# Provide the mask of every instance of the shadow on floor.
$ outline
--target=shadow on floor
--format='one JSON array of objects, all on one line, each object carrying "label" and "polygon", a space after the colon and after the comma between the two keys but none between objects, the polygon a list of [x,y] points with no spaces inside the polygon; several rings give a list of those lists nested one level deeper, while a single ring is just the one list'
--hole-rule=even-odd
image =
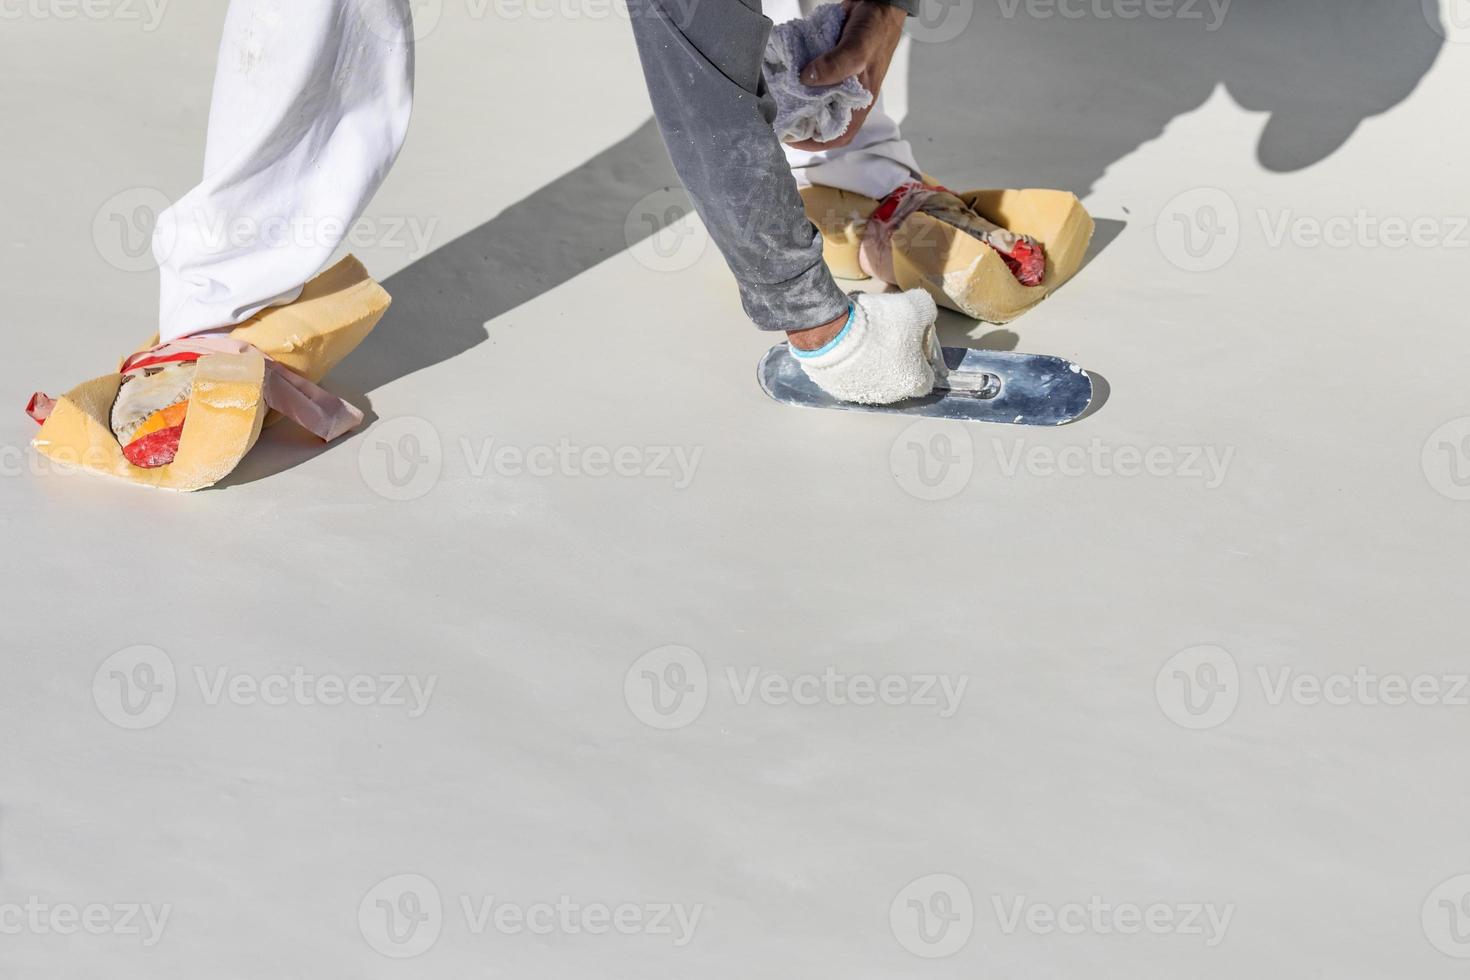
[{"label": "shadow on floor", "polygon": [[[1395,107],[1413,91],[1447,43],[1437,9],[1421,0],[1171,0],[1145,7],[1168,15],[1124,17],[1122,2],[1062,4],[1035,0],[1000,0],[982,4],[940,2],[929,5],[912,49],[906,133],[925,168],[956,186],[1058,187],[1086,196],[1111,165],[1160,134],[1175,117],[1200,107],[1220,85],[1247,111],[1270,113],[1255,151],[1260,164],[1273,172],[1294,172],[1327,159],[1365,120]],[[969,17],[964,33],[950,41],[921,43],[917,38],[946,36],[946,18]],[[1048,124],[1060,114],[1066,125]]]},{"label": "shadow on floor", "polygon": [[[380,386],[455,357],[488,338],[486,323],[566,282],[679,218],[689,209],[662,209],[641,227],[628,228],[628,216],[649,193],[679,186],[656,126],[651,119],[626,138],[476,228],[383,281],[394,303],[374,332],[331,375],[328,385],[364,411],[369,425],[375,418],[368,395]],[[293,425],[276,425],[264,432],[259,444],[220,487],[249,482],[298,465],[322,450],[322,444]],[[349,444],[366,429],[366,425],[338,444]]]},{"label": "shadow on floor", "polygon": [[1088,407],[1069,424],[1075,424],[1084,420],[1099,412],[1110,399],[1111,387],[1105,376],[1089,368],[1086,372],[1093,384],[1093,395]]},{"label": "shadow on floor", "polygon": [[[656,230],[652,226],[633,236],[626,229],[628,217],[643,196],[678,184],[655,124],[651,119],[627,137],[475,229],[386,279],[383,284],[395,302],[384,322],[332,377],[339,389],[363,393],[462,353],[487,338],[486,323],[574,278]],[[684,216],[681,212],[659,216],[666,222]]]}]

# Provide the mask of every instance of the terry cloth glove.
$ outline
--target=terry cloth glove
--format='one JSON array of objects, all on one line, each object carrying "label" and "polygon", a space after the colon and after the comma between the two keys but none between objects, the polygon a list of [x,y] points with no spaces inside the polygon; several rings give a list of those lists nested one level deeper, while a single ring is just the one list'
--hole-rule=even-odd
[{"label": "terry cloth glove", "polygon": [[935,329],[937,310],[934,300],[924,290],[916,289],[897,294],[852,294],[852,304],[847,323],[835,338],[818,350],[804,351],[791,347],[791,352],[813,383],[838,400],[867,404],[887,404],[929,394],[944,374],[942,354]]},{"label": "terry cloth glove", "polygon": [[872,104],[873,97],[853,75],[835,86],[811,87],[799,80],[802,69],[814,59],[836,47],[846,18],[842,5],[833,3],[817,7],[810,17],[777,24],[771,31],[763,61],[763,74],[778,109],[773,126],[781,142],[797,142],[810,139],[826,142],[841,136],[848,128],[854,111]]}]

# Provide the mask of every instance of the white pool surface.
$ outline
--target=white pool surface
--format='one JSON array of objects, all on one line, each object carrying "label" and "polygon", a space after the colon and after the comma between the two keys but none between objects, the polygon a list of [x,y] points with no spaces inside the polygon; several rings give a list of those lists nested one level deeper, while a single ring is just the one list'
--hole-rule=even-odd
[{"label": "white pool surface", "polygon": [[953,188],[1044,186],[1076,191],[1099,224],[1091,259],[1072,283],[1006,328],[942,314],[945,342],[1063,355],[1094,374],[1094,410],[1060,429],[965,425],[778,406],[755,385],[755,364],[774,339],[744,320],[729,274],[678,190],[652,122],[627,23],[606,4],[423,3],[414,129],[352,248],[395,298],[387,318],[326,383],[368,413],[365,428],[329,446],[279,425],[220,487],[180,496],[62,470],[34,455],[25,399],[105,373],[152,331],[158,281],[143,248],[152,214],[197,178],[223,3],[26,0],[0,22],[0,237],[6,352],[0,359],[0,649],[0,979],[819,978],[1171,979],[1464,977],[1470,955],[1470,654],[1465,631],[1470,537],[1470,127],[1470,8],[1436,0],[966,1],[926,18],[890,82],[923,165]]}]

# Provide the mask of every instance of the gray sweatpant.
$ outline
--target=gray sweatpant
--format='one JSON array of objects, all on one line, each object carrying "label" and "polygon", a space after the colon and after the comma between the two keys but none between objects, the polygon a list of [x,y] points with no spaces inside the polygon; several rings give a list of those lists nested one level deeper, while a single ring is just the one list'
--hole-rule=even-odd
[{"label": "gray sweatpant", "polygon": [[849,302],[823,263],[821,236],[805,215],[796,184],[771,125],[775,109],[762,81],[762,56],[771,23],[759,10],[759,0],[629,0],[628,6],[652,104],[673,164],[700,216],[737,280],[744,308],[757,327],[770,330],[801,329],[826,323],[846,313]]}]

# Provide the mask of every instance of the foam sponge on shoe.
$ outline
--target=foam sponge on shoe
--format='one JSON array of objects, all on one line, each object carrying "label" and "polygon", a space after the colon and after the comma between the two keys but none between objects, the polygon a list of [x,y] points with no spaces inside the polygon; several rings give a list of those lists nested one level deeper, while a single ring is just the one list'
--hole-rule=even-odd
[{"label": "foam sponge on shoe", "polygon": [[[268,416],[266,357],[314,383],[357,346],[377,324],[391,300],[354,257],[349,256],[308,283],[295,303],[265,309],[227,334],[243,344],[244,353],[212,353],[199,357],[192,373],[161,373],[130,378],[116,371],[84,383],[57,399],[34,396],[28,409],[43,425],[32,443],[42,455],[69,466],[159,488],[188,491],[209,487],[228,475],[254,445]],[[142,350],[156,346],[157,335]]]}]

